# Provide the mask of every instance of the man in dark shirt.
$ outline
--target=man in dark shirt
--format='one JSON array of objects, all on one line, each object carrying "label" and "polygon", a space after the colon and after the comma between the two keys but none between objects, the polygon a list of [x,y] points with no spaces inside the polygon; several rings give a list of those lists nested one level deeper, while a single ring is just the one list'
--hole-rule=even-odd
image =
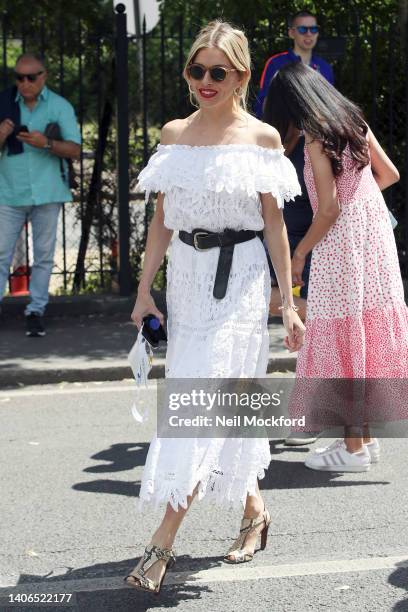
[{"label": "man in dark shirt", "polygon": [[332,66],[312,52],[317,43],[319,34],[319,28],[316,16],[306,10],[301,10],[288,20],[288,35],[292,39],[294,44],[293,49],[280,53],[274,55],[268,59],[263,70],[260,85],[260,89],[255,106],[255,110],[257,118],[262,118],[263,107],[270,83],[275,73],[286,64],[291,62],[302,61],[306,64],[317,70],[333,85],[334,79]]}]

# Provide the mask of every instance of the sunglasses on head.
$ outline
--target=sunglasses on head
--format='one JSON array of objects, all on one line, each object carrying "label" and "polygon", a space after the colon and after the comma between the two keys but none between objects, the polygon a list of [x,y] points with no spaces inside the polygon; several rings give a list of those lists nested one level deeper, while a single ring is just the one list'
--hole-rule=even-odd
[{"label": "sunglasses on head", "polygon": [[305,34],[309,31],[312,34],[317,34],[319,31],[319,26],[315,25],[313,26],[296,26],[295,28],[299,34]]},{"label": "sunglasses on head", "polygon": [[24,82],[25,79],[32,83],[36,81],[38,77],[39,76],[44,73],[44,70],[34,73],[24,74],[15,72],[15,79],[20,82]]},{"label": "sunglasses on head", "polygon": [[236,69],[230,69],[220,66],[214,66],[207,68],[199,64],[190,64],[187,68],[187,73],[191,79],[199,81],[203,79],[208,71],[212,80],[218,82],[222,82],[227,76],[229,72],[236,71]]}]

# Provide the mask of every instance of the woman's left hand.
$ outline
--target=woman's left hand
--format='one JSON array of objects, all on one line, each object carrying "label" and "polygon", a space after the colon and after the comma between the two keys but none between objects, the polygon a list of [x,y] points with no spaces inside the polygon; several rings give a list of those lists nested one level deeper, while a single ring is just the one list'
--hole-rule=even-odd
[{"label": "woman's left hand", "polygon": [[292,280],[294,285],[302,287],[304,283],[302,276],[305,265],[305,257],[298,254],[295,252],[292,259],[291,265],[292,273]]},{"label": "woman's left hand", "polygon": [[305,326],[296,312],[288,307],[283,310],[283,323],[288,335],[284,340],[284,343],[287,349],[291,352],[296,352],[303,346],[305,330]]}]

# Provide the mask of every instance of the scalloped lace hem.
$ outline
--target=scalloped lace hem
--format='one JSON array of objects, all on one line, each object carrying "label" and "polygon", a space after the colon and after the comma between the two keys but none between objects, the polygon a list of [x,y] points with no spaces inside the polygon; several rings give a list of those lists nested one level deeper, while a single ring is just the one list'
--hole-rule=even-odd
[{"label": "scalloped lace hem", "polygon": [[263,479],[270,463],[270,459],[259,463],[258,468],[251,470],[245,479],[238,479],[227,472],[223,472],[218,468],[213,468],[204,474],[197,477],[196,483],[187,482],[175,484],[174,479],[164,477],[156,480],[156,484],[151,480],[146,481],[138,499],[137,509],[142,512],[147,506],[156,510],[168,504],[177,512],[179,508],[187,509],[187,498],[192,495],[194,490],[198,485],[197,499],[200,501],[228,508],[244,508],[247,496],[256,494],[256,487],[257,481]]}]

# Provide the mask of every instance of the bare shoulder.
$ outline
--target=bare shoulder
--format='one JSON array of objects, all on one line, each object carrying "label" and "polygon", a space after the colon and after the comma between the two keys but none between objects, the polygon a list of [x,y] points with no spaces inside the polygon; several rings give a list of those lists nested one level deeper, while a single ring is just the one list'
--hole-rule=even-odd
[{"label": "bare shoulder", "polygon": [[167,123],[162,127],[161,134],[160,143],[164,145],[175,144],[177,143],[184,130],[185,130],[188,124],[187,119],[176,119]]},{"label": "bare shoulder", "polygon": [[314,156],[325,155],[323,148],[322,142],[318,139],[314,139],[312,136],[305,132],[304,134],[305,138],[305,144],[307,148],[310,155]]},{"label": "bare shoulder", "polygon": [[370,147],[371,146],[375,146],[379,144],[378,140],[368,124],[367,123],[367,128],[366,139]]},{"label": "bare shoulder", "polygon": [[278,149],[282,148],[282,144],[280,136],[278,131],[272,126],[268,124],[255,119],[253,125],[253,129],[256,140],[256,144],[265,148]]},{"label": "bare shoulder", "polygon": [[323,143],[318,139],[314,138],[305,132],[305,143],[315,176],[315,180],[322,184],[326,181],[333,181],[334,177],[331,162],[323,147]]}]

